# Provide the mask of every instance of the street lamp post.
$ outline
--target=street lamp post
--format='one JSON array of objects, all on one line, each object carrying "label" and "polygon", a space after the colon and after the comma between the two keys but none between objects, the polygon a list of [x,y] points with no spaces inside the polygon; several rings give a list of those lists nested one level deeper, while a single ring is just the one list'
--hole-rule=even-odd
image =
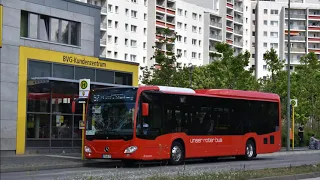
[{"label": "street lamp post", "polygon": [[[287,143],[286,150],[289,151],[290,149],[290,119],[291,121],[290,112],[290,103],[291,105],[290,96],[290,50],[291,46],[290,39],[290,1],[292,0],[288,0],[288,63],[287,68],[288,78],[287,101]],[[292,128],[294,128],[293,126]]]}]

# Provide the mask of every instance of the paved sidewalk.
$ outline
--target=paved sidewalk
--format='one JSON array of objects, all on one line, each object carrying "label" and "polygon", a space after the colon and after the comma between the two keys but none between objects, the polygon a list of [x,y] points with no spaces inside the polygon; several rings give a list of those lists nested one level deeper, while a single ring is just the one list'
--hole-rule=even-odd
[{"label": "paved sidewalk", "polygon": [[[0,157],[1,159],[0,167],[1,171],[0,172],[10,172],[29,171],[33,171],[51,169],[73,168],[80,167],[89,166],[94,164],[103,162],[104,166],[119,166],[121,165],[120,161],[114,161],[102,159],[100,160],[81,160],[81,154],[77,153],[73,153],[71,154],[42,154],[26,155],[8,156],[4,156]],[[307,150],[307,148],[298,149],[298,148],[293,151],[285,151],[285,149],[275,153],[262,155],[257,155],[260,157],[284,156],[288,155],[297,154],[302,154],[319,153],[320,155],[320,150]]]}]

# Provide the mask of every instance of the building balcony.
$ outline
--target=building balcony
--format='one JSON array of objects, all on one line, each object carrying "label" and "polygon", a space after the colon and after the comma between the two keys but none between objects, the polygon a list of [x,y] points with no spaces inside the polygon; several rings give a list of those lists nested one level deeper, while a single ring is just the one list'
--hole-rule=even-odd
[{"label": "building balcony", "polygon": [[234,45],[242,47],[243,45],[243,41],[234,41],[233,45],[234,43]]},{"label": "building balcony", "polygon": [[309,14],[308,18],[311,20],[319,20],[320,22],[320,13],[318,14],[311,14],[313,15]]},{"label": "building balcony", "polygon": [[309,24],[308,29],[310,31],[320,31],[320,23],[316,25],[311,24],[313,25]]},{"label": "building balcony", "polygon": [[234,18],[234,21],[238,23],[243,24],[243,18]]},{"label": "building balcony", "polygon": [[[306,51],[306,49],[305,48],[291,47],[290,50],[290,52],[298,52],[305,53]],[[288,47],[287,48],[286,46],[285,51],[288,52]]]},{"label": "building balcony", "polygon": [[233,44],[233,40],[228,38],[226,38],[226,41],[227,43],[232,45]]},{"label": "building balcony", "polygon": [[159,21],[161,20],[156,20],[156,25],[158,26],[165,27],[165,22]]},{"label": "building balcony", "polygon": [[175,29],[175,25],[173,24],[166,24],[166,27],[170,29]]},{"label": "building balcony", "polygon": [[156,8],[156,10],[162,12],[166,12],[165,8],[157,5]]},{"label": "building balcony", "polygon": [[243,31],[241,30],[234,30],[234,33],[242,36],[243,35]]},{"label": "building balcony", "polygon": [[213,39],[217,40],[222,41],[222,36],[213,34],[209,34],[211,35],[209,36],[212,40]]},{"label": "building balcony", "polygon": [[[306,19],[306,14],[294,14],[290,13],[290,20],[291,18],[296,19]],[[288,19],[289,14],[285,14],[285,18]]]},{"label": "building balcony", "polygon": [[234,6],[234,10],[238,11],[239,12],[243,12],[243,6]]},{"label": "building balcony", "polygon": [[314,52],[316,54],[320,54],[320,48],[316,49],[308,49],[308,52]]},{"label": "building balcony", "polygon": [[210,25],[215,27],[222,28],[222,23],[221,23],[210,21]]},{"label": "building balcony", "polygon": [[[290,30],[306,30],[306,26],[304,25],[290,25]],[[287,26],[286,24],[285,29],[288,30],[288,25]]]},{"label": "building balcony", "polygon": [[108,9],[103,7],[101,9],[101,14],[106,15],[107,15],[108,11]]},{"label": "building balcony", "polygon": [[232,2],[227,2],[226,6],[229,8],[233,8],[233,6]]},{"label": "building balcony", "polygon": [[233,16],[229,14],[226,15],[227,19],[232,20],[233,20]]},{"label": "building balcony", "polygon": [[320,36],[316,37],[309,37],[308,40],[309,42],[316,43],[320,43]]},{"label": "building balcony", "polygon": [[232,32],[233,32],[233,28],[228,26],[226,26],[226,30]]},{"label": "building balcony", "polygon": [[107,29],[108,27],[109,26],[105,23],[101,23],[100,26],[101,29]]},{"label": "building balcony", "polygon": [[[290,39],[292,41],[305,41],[306,39],[306,37],[304,36],[291,36]],[[285,40],[288,40],[288,36],[285,36]]]},{"label": "building balcony", "polygon": [[104,45],[104,47],[107,43],[106,39],[100,39],[100,45]]},{"label": "building balcony", "polygon": [[167,13],[171,15],[175,15],[176,12],[175,9],[167,8]]}]

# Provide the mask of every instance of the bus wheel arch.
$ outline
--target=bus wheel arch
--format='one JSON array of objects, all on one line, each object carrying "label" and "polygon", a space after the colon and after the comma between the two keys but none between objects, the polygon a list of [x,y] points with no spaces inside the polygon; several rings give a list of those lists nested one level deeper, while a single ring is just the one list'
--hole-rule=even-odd
[{"label": "bus wheel arch", "polygon": [[172,142],[170,152],[170,161],[169,159],[170,164],[174,165],[178,165],[183,163],[185,158],[185,145],[184,141],[180,138],[176,139]]}]

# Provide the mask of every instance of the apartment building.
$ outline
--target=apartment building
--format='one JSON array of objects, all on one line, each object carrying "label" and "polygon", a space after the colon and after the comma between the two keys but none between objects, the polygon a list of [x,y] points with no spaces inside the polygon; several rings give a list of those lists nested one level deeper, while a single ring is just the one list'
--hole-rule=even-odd
[{"label": "apartment building", "polygon": [[[174,49],[176,53],[181,55],[177,62],[182,65],[200,65],[207,64],[213,60],[209,58],[209,53],[215,51],[214,46],[216,42],[227,41],[234,49],[236,54],[243,50],[244,40],[243,18],[244,16],[244,4],[242,0],[235,0],[221,1],[217,0],[211,1],[198,0],[200,1],[186,0],[107,0],[77,0],[102,7],[101,14],[101,39],[100,43],[101,55],[103,57],[118,59],[124,61],[132,61],[140,63],[140,66],[152,66],[155,62],[149,59],[154,55],[154,47],[165,51],[170,46]],[[156,36],[156,31],[164,28],[168,28],[178,34],[176,41],[165,46],[156,40],[160,38]]]},{"label": "apartment building", "polygon": [[[277,51],[280,58],[286,60],[286,65],[288,61],[288,2],[283,0],[279,0],[274,2],[261,1],[253,2],[251,3],[252,9],[252,15],[253,19],[252,24],[255,26],[252,31],[252,46],[254,47],[253,56],[255,60],[252,66],[255,67],[255,73],[257,78],[266,78],[269,73],[267,67],[263,59],[263,54],[272,47]],[[304,1],[300,0],[291,0],[290,17],[290,45],[291,49],[290,56],[290,69],[294,70],[295,65],[300,64],[299,59],[307,53],[312,51],[316,53],[320,60],[320,3],[314,0],[308,0]]]}]

